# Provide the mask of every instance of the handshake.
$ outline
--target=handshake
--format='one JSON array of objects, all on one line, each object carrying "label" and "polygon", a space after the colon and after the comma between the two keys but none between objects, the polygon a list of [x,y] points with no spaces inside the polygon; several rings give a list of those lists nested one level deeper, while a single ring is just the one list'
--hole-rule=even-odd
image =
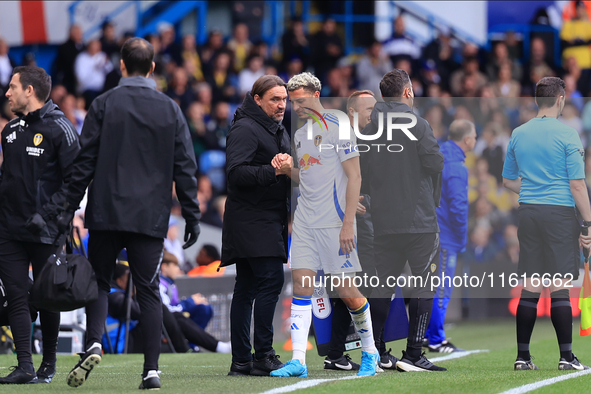
[{"label": "handshake", "polygon": [[290,154],[284,153],[279,153],[272,159],[271,164],[275,170],[275,175],[287,175],[291,177],[291,172],[293,165],[293,160]]}]

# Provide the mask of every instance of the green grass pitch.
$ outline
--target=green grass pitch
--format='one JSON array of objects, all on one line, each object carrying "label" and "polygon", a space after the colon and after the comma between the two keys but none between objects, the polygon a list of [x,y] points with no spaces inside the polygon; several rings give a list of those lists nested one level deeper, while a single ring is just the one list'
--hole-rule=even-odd
[{"label": "green grass pitch", "polygon": [[[462,323],[448,329],[447,334],[455,344],[468,350],[489,349],[488,353],[480,353],[438,363],[447,368],[449,372],[435,373],[403,373],[387,371],[368,378],[328,382],[301,391],[312,393],[454,393],[497,393],[529,383],[567,374],[557,370],[559,356],[557,344],[550,319],[538,319],[532,340],[531,351],[539,371],[512,371],[516,354],[514,319]],[[296,378],[243,377],[227,377],[231,356],[227,354],[163,354],[160,359],[162,391],[168,393],[260,393],[271,389],[294,384],[307,380]],[[117,393],[138,392],[142,362],[142,355],[105,355],[99,367],[92,372],[87,382],[76,390],[66,385],[66,375],[77,360],[77,356],[58,356],[58,373],[51,384],[5,386],[0,389],[3,393]],[[561,382],[540,389],[535,393],[585,393],[591,390],[591,374]],[[308,353],[309,379],[335,379],[355,375],[351,372],[326,371],[322,367],[323,359],[313,350]],[[581,337],[577,334],[579,321],[575,320],[573,331],[573,349],[583,364],[591,364],[591,337]],[[8,367],[16,363],[15,355],[1,355],[0,360],[0,375],[9,373]],[[404,340],[388,343],[393,354],[399,357],[404,346]],[[354,361],[359,362],[361,353],[357,350],[350,353]],[[290,352],[280,351],[282,361],[289,360]],[[40,356],[35,356],[36,367],[40,362]],[[442,356],[432,353],[427,356],[432,358]]]}]

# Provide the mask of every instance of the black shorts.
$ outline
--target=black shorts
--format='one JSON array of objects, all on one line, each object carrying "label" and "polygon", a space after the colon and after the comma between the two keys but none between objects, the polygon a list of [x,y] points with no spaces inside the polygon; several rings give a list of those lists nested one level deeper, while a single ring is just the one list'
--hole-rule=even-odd
[{"label": "black shorts", "polygon": [[576,218],[574,207],[551,205],[521,204],[518,210],[518,234],[520,249],[518,271],[520,276],[525,273],[527,278],[535,274],[558,274],[562,275],[573,274],[573,279],[577,279],[579,274],[580,261],[579,237],[581,228]]}]

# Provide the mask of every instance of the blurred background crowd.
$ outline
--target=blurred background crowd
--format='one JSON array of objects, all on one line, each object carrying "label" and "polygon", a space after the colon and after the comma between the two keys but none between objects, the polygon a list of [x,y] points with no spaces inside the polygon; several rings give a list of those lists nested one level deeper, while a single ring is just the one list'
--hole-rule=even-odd
[{"label": "blurred background crowd", "polygon": [[[195,34],[181,34],[173,24],[160,21],[155,32],[144,37],[154,46],[156,69],[151,78],[156,80],[158,89],[176,101],[186,116],[199,166],[199,197],[204,222],[221,229],[225,200],[225,139],[236,109],[256,79],[265,74],[279,75],[286,81],[292,76],[306,70],[312,72],[322,80],[322,97],[346,97],[356,90],[370,89],[379,97],[379,81],[385,73],[394,68],[405,69],[411,78],[415,95],[415,110],[428,120],[438,141],[446,141],[448,125],[455,119],[463,118],[475,121],[479,141],[466,161],[470,171],[470,217],[469,244],[461,259],[466,267],[475,264],[516,265],[519,251],[516,222],[517,196],[503,189],[501,175],[506,148],[513,129],[535,116],[537,108],[532,98],[536,82],[546,76],[559,76],[565,80],[568,101],[560,120],[577,130],[586,148],[591,142],[591,36],[591,2],[564,2],[560,29],[532,30],[526,40],[520,32],[506,30],[482,46],[463,39],[450,27],[438,26],[431,42],[421,43],[408,33],[409,16],[401,9],[391,20],[391,36],[384,40],[375,39],[371,30],[364,31],[364,51],[348,51],[344,43],[347,29],[328,12],[317,22],[309,22],[296,15],[288,15],[279,43],[268,43],[247,19],[234,21],[230,35],[210,26],[204,43],[199,44]],[[51,98],[81,132],[87,109],[94,98],[117,85],[121,75],[119,50],[125,40],[135,35],[134,31],[119,33],[113,21],[105,20],[97,39],[83,40],[83,31],[79,25],[69,26],[69,38],[56,48],[55,57],[49,70],[53,78]],[[5,92],[13,69],[17,64],[6,41],[0,38],[0,90]],[[0,98],[0,127],[12,117],[3,94]],[[532,26],[547,25],[549,16],[541,9],[530,22]],[[21,64],[37,64],[33,53],[22,55]],[[284,122],[287,129],[292,130],[289,109]],[[179,206],[174,206],[172,214],[179,214]],[[196,264],[192,261],[184,268],[189,269]],[[180,249],[179,262],[185,260]]]}]

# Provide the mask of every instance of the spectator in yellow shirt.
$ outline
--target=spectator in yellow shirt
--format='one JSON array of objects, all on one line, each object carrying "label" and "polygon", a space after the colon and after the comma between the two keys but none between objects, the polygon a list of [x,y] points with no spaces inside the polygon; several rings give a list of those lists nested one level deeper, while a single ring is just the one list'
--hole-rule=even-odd
[{"label": "spectator in yellow shirt", "polygon": [[562,46],[564,49],[562,54],[564,63],[570,57],[574,57],[582,70],[591,69],[591,23],[588,18],[586,7],[582,1],[578,1],[576,9],[576,17],[571,20],[565,22],[561,31],[560,37],[563,42]]}]

